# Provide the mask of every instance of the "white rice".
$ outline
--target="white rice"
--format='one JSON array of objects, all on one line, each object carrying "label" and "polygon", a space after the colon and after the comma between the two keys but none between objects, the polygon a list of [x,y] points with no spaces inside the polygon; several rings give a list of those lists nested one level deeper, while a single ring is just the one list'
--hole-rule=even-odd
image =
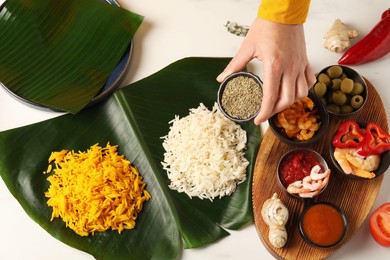
[{"label": "white rice", "polygon": [[164,157],[162,164],[171,182],[169,188],[180,192],[184,192],[190,197],[198,197],[201,199],[208,199],[212,201],[214,198],[232,194],[236,189],[237,185],[246,180],[246,169],[249,163],[244,156],[244,151],[247,140],[246,133],[239,125],[228,119],[220,112],[216,103],[215,103],[211,112],[201,103],[199,107],[191,109],[189,115],[180,119],[176,114],[175,119],[168,123],[171,124],[169,133],[163,137],[163,146],[165,150]]}]

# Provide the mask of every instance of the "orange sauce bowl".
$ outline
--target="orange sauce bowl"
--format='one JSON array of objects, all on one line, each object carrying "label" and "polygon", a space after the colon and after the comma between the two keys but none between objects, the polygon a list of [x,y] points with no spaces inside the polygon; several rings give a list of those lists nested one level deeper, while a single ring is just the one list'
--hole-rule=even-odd
[{"label": "orange sauce bowl", "polygon": [[315,247],[322,248],[331,248],[336,246],[343,241],[347,232],[347,220],[341,209],[337,206],[328,202],[316,202],[306,207],[302,213],[299,222],[299,230],[302,237],[307,243]]}]

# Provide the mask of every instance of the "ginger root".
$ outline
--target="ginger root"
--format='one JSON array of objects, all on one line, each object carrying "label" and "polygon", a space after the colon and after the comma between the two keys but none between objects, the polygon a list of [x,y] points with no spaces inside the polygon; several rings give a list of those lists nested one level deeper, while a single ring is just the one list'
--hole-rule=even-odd
[{"label": "ginger root", "polygon": [[264,221],[268,226],[270,230],[269,231],[269,240],[272,245],[278,248],[283,247],[287,241],[287,232],[285,228],[285,223],[286,225],[289,215],[288,209],[278,197],[278,193],[274,193],[272,197],[264,202],[261,212],[262,217]]},{"label": "ginger root", "polygon": [[340,19],[336,19],[333,24],[329,31],[325,33],[324,38],[325,39],[324,43],[324,47],[328,49],[333,52],[340,53],[350,47],[350,39],[356,38],[359,34],[358,31],[349,29]]}]

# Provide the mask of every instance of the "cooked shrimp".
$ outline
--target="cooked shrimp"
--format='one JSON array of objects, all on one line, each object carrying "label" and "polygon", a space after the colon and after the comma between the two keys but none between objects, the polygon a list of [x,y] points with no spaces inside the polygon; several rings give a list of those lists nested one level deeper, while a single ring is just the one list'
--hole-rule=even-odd
[{"label": "cooked shrimp", "polygon": [[314,136],[315,132],[313,131],[308,130],[310,129],[302,129],[299,133],[298,135],[297,133],[297,138],[302,141],[305,141],[310,139]]},{"label": "cooked shrimp", "polygon": [[351,165],[346,158],[346,153],[347,155],[350,148],[338,148],[336,147],[334,151],[334,157],[344,172],[344,173],[349,174],[351,174],[353,171]]},{"label": "cooked shrimp", "polygon": [[305,176],[302,181],[303,185],[303,188],[308,189],[310,189],[310,191],[314,191],[319,189],[322,185],[322,180],[312,180],[310,176]]},{"label": "cooked shrimp", "polygon": [[321,166],[317,165],[316,165],[312,167],[310,174],[311,179],[314,180],[318,180],[323,179],[329,175],[330,173],[330,169],[329,169],[324,172],[322,172],[322,170]]},{"label": "cooked shrimp", "polygon": [[320,124],[316,122],[314,122],[311,126],[310,128],[309,126],[309,130],[314,132],[319,130],[320,126]]},{"label": "cooked shrimp", "polygon": [[380,161],[381,159],[379,155],[370,155],[363,157],[364,156],[359,156],[355,150],[354,152],[348,153],[346,154],[346,158],[350,164],[351,164],[364,171],[372,172],[379,168]]},{"label": "cooked shrimp", "polygon": [[302,130],[298,128],[295,129],[291,130],[285,130],[286,135],[290,138],[294,137]]},{"label": "cooked shrimp", "polygon": [[330,169],[329,169],[325,172],[328,172],[328,175],[322,180],[322,184],[320,188],[321,191],[328,183],[330,178]]},{"label": "cooked shrimp", "polygon": [[317,190],[315,191],[303,193],[300,193],[299,196],[303,198],[311,198],[318,194],[321,190]]},{"label": "cooked shrimp", "polygon": [[361,156],[357,153],[355,148],[347,148],[341,149],[335,147],[334,156],[336,160],[345,173],[349,174],[351,173],[358,176],[365,178],[371,178],[375,177],[375,173],[372,173],[379,167],[380,161],[380,155],[370,155],[365,157]]},{"label": "cooked shrimp", "polygon": [[290,184],[287,188],[287,191],[292,194],[298,194],[303,193],[310,192],[310,189],[304,188],[303,185],[302,181],[298,180],[300,181],[295,181],[295,182]]},{"label": "cooked shrimp", "polygon": [[314,110],[313,109],[315,105],[313,101],[308,97],[305,97],[301,99],[302,102],[304,106],[310,109],[310,110]]},{"label": "cooked shrimp", "polygon": [[290,107],[292,109],[298,113],[296,114],[301,114],[305,112],[305,108],[302,102],[302,100],[298,100],[294,102]]},{"label": "cooked shrimp", "polygon": [[296,124],[292,123],[290,123],[286,117],[286,116],[283,110],[282,112],[278,113],[277,117],[281,126],[286,130],[294,130],[296,128]]},{"label": "cooked shrimp", "polygon": [[298,127],[301,129],[309,129],[312,125],[313,123],[309,115],[309,112],[307,112],[304,114],[300,117],[299,116],[298,123]]}]

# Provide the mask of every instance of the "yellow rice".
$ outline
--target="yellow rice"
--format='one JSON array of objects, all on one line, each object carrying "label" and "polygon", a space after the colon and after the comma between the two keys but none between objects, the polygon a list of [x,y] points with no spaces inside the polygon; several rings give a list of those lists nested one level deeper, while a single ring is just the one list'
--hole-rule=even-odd
[{"label": "yellow rice", "polygon": [[54,171],[47,179],[50,183],[49,189],[44,195],[49,198],[47,203],[53,209],[51,220],[60,217],[66,224],[70,228],[81,236],[87,236],[96,232],[103,232],[109,229],[116,230],[120,233],[125,229],[132,229],[136,226],[135,220],[142,209],[143,203],[152,197],[145,188],[146,184],[142,179],[137,168],[122,155],[117,155],[117,146],[112,146],[108,143],[104,149],[97,144],[92,146],[85,152],[78,152],[63,150],[59,152],[54,152],[50,155],[47,173]]}]

